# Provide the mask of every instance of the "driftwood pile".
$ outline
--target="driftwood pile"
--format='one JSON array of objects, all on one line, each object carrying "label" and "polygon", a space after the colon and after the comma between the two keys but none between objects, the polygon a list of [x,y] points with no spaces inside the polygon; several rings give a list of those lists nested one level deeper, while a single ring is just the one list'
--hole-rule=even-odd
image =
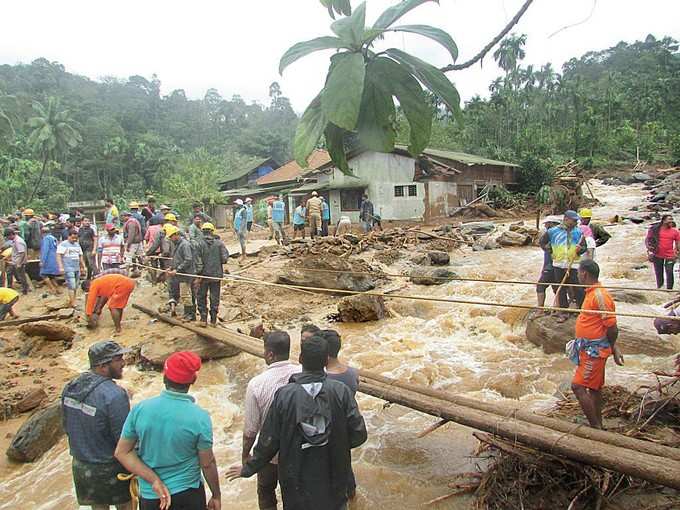
[{"label": "driftwood pile", "polygon": [[553,195],[560,197],[553,206],[560,210],[552,212],[562,212],[565,210],[578,210],[584,203],[583,186],[588,187],[591,197],[594,198],[593,194],[589,187],[586,177],[583,170],[576,161],[572,160],[564,164],[559,166],[554,169],[554,178],[552,186]]},{"label": "driftwood pile", "polygon": [[464,234],[458,229],[451,229],[445,234],[438,234],[422,231],[415,227],[409,228],[396,228],[360,235],[352,233],[343,235],[339,237],[318,237],[314,239],[295,239],[290,241],[289,245],[281,248],[280,252],[292,258],[314,255],[330,254],[343,258],[359,254],[370,249],[380,250],[403,249],[408,247],[417,246],[431,250],[441,250],[448,251],[464,244],[472,244],[472,238]]},{"label": "driftwood pile", "polygon": [[[464,484],[451,485],[456,490],[444,498],[475,490],[477,508],[491,510],[513,508],[536,509],[553,508],[585,509],[616,508],[624,494],[628,497],[632,493],[653,493],[659,490],[654,484],[598,466],[587,464],[532,448],[493,435],[474,433],[480,442],[479,456],[486,461],[486,468],[474,478]],[[603,388],[604,414],[609,431],[616,431],[627,437],[642,439],[658,444],[677,448],[680,444],[680,377],[673,376],[664,382],[658,379],[657,384],[642,386],[631,393],[618,385]],[[553,417],[572,418],[583,415],[574,397],[565,397],[557,403],[551,413]],[[677,508],[664,506],[659,508]]]}]

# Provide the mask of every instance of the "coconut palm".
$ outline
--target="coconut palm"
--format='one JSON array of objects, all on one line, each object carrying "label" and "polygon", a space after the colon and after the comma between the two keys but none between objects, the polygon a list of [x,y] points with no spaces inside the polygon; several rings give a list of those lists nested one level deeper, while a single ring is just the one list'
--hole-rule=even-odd
[{"label": "coconut palm", "polygon": [[5,94],[1,89],[0,92],[0,138],[10,137],[10,138],[14,136],[14,124],[15,116],[14,111],[16,107],[16,100],[14,96]]},{"label": "coconut palm", "polygon": [[32,106],[38,115],[29,119],[28,124],[32,130],[28,139],[29,146],[40,155],[42,162],[42,168],[38,179],[32,191],[29,201],[34,197],[41,184],[49,162],[64,158],[68,154],[69,150],[74,148],[82,141],[77,122],[70,117],[69,111],[60,109],[60,99],[50,96],[46,106],[38,102],[34,102]]},{"label": "coconut palm", "polygon": [[527,38],[526,34],[518,35],[512,34],[501,42],[498,48],[493,54],[493,56],[499,66],[508,74],[516,70],[518,65],[518,62],[524,59],[526,55],[524,48]]}]

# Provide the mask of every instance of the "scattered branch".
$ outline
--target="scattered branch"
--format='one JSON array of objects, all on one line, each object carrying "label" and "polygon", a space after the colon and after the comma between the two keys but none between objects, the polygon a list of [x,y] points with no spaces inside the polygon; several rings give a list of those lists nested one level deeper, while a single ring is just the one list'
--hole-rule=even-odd
[{"label": "scattered branch", "polygon": [[480,60],[499,42],[504,38],[507,34],[519,21],[533,2],[533,0],[526,0],[525,2],[516,14],[499,34],[476,55],[471,59],[461,64],[451,64],[440,69],[442,72],[446,72],[460,70],[470,67]]}]

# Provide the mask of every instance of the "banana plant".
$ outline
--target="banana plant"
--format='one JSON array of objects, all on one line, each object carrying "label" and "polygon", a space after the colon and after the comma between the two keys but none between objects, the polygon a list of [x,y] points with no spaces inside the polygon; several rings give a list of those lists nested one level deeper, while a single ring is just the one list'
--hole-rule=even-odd
[{"label": "banana plant", "polygon": [[443,46],[455,61],[458,56],[458,49],[452,37],[443,30],[427,25],[394,25],[405,15],[417,7],[431,0],[405,0],[385,10],[371,27],[366,26],[366,2],[352,9],[348,0],[320,0],[334,20],[336,15],[345,15],[332,23],[330,29],[336,35],[320,37],[295,44],[281,58],[279,68],[280,73],[297,60],[316,51],[334,49],[324,87],[306,109],[297,128],[294,143],[294,154],[298,163],[305,167],[309,156],[323,135],[333,162],[342,172],[350,174],[344,142],[349,134],[356,134],[362,147],[379,152],[390,152],[394,149],[396,136],[395,123],[397,100],[410,126],[409,152],[415,157],[429,144],[434,111],[424,89],[430,90],[460,121],[460,97],[456,88],[438,68],[417,57],[395,48],[377,52],[373,50],[374,42],[388,32],[407,32],[427,37]]}]

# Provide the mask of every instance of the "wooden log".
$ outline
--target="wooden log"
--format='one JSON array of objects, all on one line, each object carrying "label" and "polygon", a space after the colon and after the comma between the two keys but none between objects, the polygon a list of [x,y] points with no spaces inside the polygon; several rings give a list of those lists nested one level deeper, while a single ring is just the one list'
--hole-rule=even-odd
[{"label": "wooden log", "polygon": [[[680,469],[676,449],[612,433],[579,426],[555,418],[545,417],[520,409],[449,394],[420,386],[402,383],[380,375],[360,370],[360,384],[358,391],[444,419],[492,433],[503,430],[507,435],[499,434],[503,437],[583,462],[599,465],[657,483],[680,488],[680,470],[670,475],[659,474],[658,469],[651,472],[650,478],[640,475],[639,470],[653,464],[670,463]],[[220,330],[218,334],[182,322],[135,303],[133,307],[168,323],[182,327],[203,336],[231,344],[250,354],[263,358],[263,350],[259,341],[232,331]],[[560,443],[567,441],[568,449],[576,444],[591,449],[600,445],[615,458],[599,464],[600,452],[580,454],[578,449],[566,453],[561,449],[552,449],[553,444],[546,442],[546,437]],[[625,455],[639,455],[644,462],[638,467],[626,464],[630,458]],[[624,454],[622,462],[626,471],[609,466]],[[531,442],[532,431],[541,434],[539,442]],[[515,424],[505,429],[498,429],[499,425],[506,422]],[[669,483],[658,481],[662,479]]]},{"label": "wooden log", "polygon": [[395,403],[472,428],[494,434],[511,441],[518,442],[533,448],[589,465],[599,466],[660,485],[680,489],[680,462],[631,450],[592,440],[585,439],[522,421],[458,405],[405,390],[397,392],[392,387],[365,380],[360,384],[359,390],[375,397]]},{"label": "wooden log", "polygon": [[4,321],[0,322],[0,329],[5,328],[12,327],[20,325],[34,322],[68,318],[73,315],[73,311],[71,308],[70,313],[66,312],[42,315],[38,316],[28,317]]}]

